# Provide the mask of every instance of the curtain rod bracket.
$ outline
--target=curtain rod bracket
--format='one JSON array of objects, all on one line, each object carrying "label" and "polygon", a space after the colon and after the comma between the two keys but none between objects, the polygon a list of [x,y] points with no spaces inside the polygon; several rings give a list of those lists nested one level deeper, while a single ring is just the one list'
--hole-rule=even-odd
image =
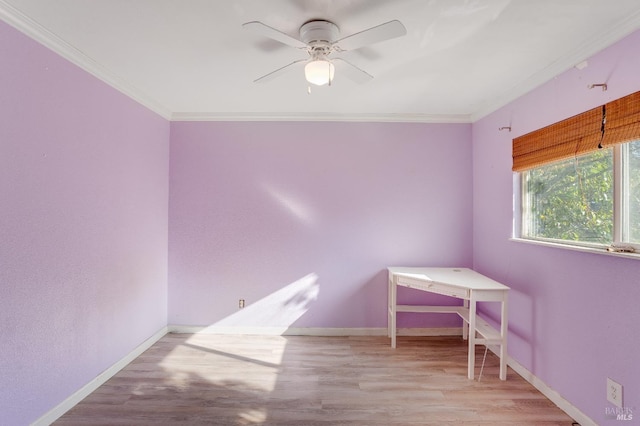
[{"label": "curtain rod bracket", "polygon": [[590,89],[592,89],[596,87],[601,87],[602,89],[602,91],[607,91],[608,86],[607,85],[606,83],[602,83],[600,84],[589,84],[587,87]]}]

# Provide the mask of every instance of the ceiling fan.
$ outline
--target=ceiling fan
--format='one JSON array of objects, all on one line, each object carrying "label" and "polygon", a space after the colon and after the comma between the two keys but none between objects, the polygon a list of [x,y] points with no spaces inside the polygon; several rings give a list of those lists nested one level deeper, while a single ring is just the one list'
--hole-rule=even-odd
[{"label": "ceiling fan", "polygon": [[381,24],[345,37],[340,38],[340,31],[337,25],[327,20],[311,20],[302,25],[299,30],[299,38],[295,38],[285,33],[258,21],[253,21],[243,24],[244,28],[258,35],[272,39],[292,47],[306,51],[310,57],[295,61],[254,80],[257,84],[269,81],[300,65],[304,64],[305,78],[311,84],[320,86],[332,83],[335,73],[335,67],[334,63],[338,63],[345,76],[356,82],[366,82],[374,77],[370,74],[344,59],[339,57],[334,57],[333,54],[357,49],[380,42],[406,35],[406,29],[400,21],[394,20]]}]

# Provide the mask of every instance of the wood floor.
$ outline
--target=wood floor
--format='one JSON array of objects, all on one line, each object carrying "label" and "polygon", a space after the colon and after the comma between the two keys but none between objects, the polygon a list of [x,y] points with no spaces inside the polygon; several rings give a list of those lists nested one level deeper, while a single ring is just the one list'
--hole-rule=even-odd
[{"label": "wood floor", "polygon": [[[509,368],[507,381],[498,380],[499,363],[496,356],[489,351],[481,380],[467,380],[467,347],[460,337],[398,337],[398,348],[393,350],[387,337],[338,337],[215,335],[168,334],[133,362],[58,420],[55,425],[156,425],[161,424],[254,425],[510,425],[571,425],[573,420]],[[478,346],[476,375],[480,371],[484,350]]]}]

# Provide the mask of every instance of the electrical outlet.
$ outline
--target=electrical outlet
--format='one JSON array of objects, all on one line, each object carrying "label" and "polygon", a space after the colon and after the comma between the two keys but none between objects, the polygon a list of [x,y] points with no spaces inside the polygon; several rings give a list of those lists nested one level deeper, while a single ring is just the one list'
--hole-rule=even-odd
[{"label": "electrical outlet", "polygon": [[623,408],[623,389],[622,385],[616,382],[609,378],[607,378],[607,400],[618,407]]},{"label": "electrical outlet", "polygon": [[244,308],[245,306],[245,300],[243,299],[239,299],[239,303],[238,305],[240,309]]}]

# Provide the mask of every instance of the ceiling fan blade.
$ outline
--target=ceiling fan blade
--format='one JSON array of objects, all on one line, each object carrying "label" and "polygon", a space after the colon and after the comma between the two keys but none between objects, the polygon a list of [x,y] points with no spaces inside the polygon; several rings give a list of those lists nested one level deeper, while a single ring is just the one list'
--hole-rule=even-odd
[{"label": "ceiling fan blade", "polygon": [[300,59],[286,65],[258,78],[258,79],[254,80],[254,83],[265,83],[274,79],[294,69],[294,65],[301,63],[307,62],[307,59]]},{"label": "ceiling fan blade", "polygon": [[349,79],[357,83],[365,83],[373,79],[373,76],[368,73],[350,62],[344,59],[340,58],[334,58],[333,61],[339,64],[338,74],[343,75]]},{"label": "ceiling fan blade", "polygon": [[263,23],[258,21],[252,21],[242,24],[243,28],[247,29],[255,34],[269,38],[293,47],[302,49],[308,46],[303,42]]},{"label": "ceiling fan blade", "polygon": [[339,50],[345,51],[358,49],[365,46],[406,35],[407,31],[403,24],[397,20],[393,20],[388,22],[387,22],[340,39],[335,43],[339,46]]}]

